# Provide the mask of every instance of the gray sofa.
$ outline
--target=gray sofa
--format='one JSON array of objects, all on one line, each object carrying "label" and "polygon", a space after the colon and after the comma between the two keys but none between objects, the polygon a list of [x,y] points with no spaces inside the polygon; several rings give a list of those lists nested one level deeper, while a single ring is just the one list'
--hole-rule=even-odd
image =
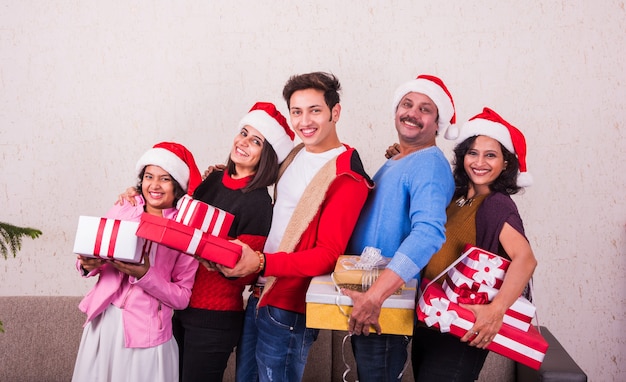
[{"label": "gray sofa", "polygon": [[[84,316],[77,307],[81,297],[46,296],[0,296],[0,320],[4,322],[5,333],[0,333],[0,382],[41,382],[70,381],[74,362],[81,335]],[[479,381],[586,381],[587,377],[547,329],[542,328],[542,333],[550,343],[550,347],[540,371],[533,370],[515,363],[494,353],[490,353]],[[342,343],[345,332],[322,330],[318,339],[312,347],[305,372],[304,380],[317,382],[334,381],[342,381],[342,375],[346,369],[342,355]],[[354,361],[348,343],[345,352],[346,360],[353,370],[347,376],[348,381],[356,380]],[[224,381],[234,381],[234,356],[231,356]],[[402,381],[413,381],[413,376],[409,365]]]}]

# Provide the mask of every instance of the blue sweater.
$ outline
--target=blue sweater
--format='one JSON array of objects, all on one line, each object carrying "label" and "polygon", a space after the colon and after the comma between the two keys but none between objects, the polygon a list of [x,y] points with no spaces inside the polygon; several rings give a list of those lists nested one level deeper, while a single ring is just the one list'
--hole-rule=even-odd
[{"label": "blue sweater", "polygon": [[434,146],[410,154],[399,160],[390,159],[378,170],[373,179],[376,185],[360,215],[348,248],[348,253],[360,254],[365,246],[380,248],[384,257],[393,257],[388,267],[402,278],[406,282],[417,276],[433,254],[439,250],[445,239],[446,207],[450,203],[455,187],[449,163],[439,148]]}]

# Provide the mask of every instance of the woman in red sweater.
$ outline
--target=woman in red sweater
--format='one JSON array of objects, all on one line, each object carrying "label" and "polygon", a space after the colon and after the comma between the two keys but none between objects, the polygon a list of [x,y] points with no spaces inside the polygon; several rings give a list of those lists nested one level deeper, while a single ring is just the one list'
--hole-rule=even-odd
[{"label": "woman in red sweater", "polygon": [[[242,119],[229,156],[226,169],[211,172],[193,194],[194,198],[235,215],[229,236],[240,240],[256,250],[262,250],[269,232],[272,216],[272,201],[267,188],[276,181],[279,164],[293,148],[293,134],[284,118],[272,103],[257,103]],[[237,279],[230,279],[215,271],[209,264],[198,267],[193,288],[189,308],[174,313],[174,335],[179,344],[181,381],[221,381],[230,355],[239,340],[243,324],[244,310],[242,293],[246,285],[254,283],[257,274]]]},{"label": "woman in red sweater", "polygon": [[[269,232],[272,216],[272,201],[267,188],[276,181],[279,165],[293,148],[294,133],[290,129],[284,116],[271,103],[257,102],[241,120],[225,168],[212,171],[193,193],[193,198],[233,214],[234,220],[228,236],[241,240],[255,250],[262,250]],[[189,305],[186,309],[175,311],[173,319],[173,332],[179,348],[180,382],[200,382],[221,381],[229,358],[241,335],[244,317],[243,291],[246,285],[254,284],[258,274],[254,274],[241,278],[227,278],[215,270],[213,265],[204,260],[200,260],[202,264],[198,267]],[[127,199],[132,193],[127,192],[122,198]]]}]

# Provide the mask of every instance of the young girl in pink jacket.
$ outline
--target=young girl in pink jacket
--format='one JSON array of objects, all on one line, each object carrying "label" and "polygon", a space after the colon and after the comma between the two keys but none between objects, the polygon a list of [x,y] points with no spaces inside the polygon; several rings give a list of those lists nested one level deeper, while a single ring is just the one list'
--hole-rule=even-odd
[{"label": "young girl in pink jacket", "polygon": [[[172,335],[172,315],[174,309],[184,309],[188,305],[198,263],[193,257],[161,245],[148,242],[141,264],[126,263],[118,260],[94,259],[78,255],[77,266],[83,277],[98,276],[98,281],[81,302],[79,307],[87,316],[74,370],[72,381],[157,381],[170,382],[178,380],[178,347]],[[106,214],[107,218],[134,221],[139,221],[142,212],[173,219],[177,212],[175,208],[177,200],[187,192],[191,193],[200,182],[201,177],[192,155],[183,145],[163,141],[146,152],[138,161],[136,169],[139,178],[137,202],[135,206],[128,203],[116,205]]]}]

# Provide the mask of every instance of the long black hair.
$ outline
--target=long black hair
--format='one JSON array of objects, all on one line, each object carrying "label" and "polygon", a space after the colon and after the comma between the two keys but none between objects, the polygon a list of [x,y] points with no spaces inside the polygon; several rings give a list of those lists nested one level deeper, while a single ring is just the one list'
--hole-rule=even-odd
[{"label": "long black hair", "polygon": [[[501,148],[506,166],[502,172],[489,186],[491,192],[499,192],[511,195],[519,192],[521,188],[517,184],[517,179],[519,168],[519,162],[517,156],[504,147],[501,143],[499,143]],[[470,180],[464,168],[464,160],[465,156],[476,140],[477,136],[472,136],[460,143],[454,148],[453,173],[456,187],[455,192],[455,198],[462,196],[467,196]]]}]

